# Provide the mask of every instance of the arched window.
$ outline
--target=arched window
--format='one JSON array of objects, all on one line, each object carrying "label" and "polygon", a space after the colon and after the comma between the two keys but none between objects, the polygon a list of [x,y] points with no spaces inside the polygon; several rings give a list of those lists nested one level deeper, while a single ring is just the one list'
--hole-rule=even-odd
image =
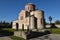
[{"label": "arched window", "polygon": [[21,15],[20,20],[23,20],[23,16],[22,17]]},{"label": "arched window", "polygon": [[42,23],[42,17],[41,19],[41,25]]},{"label": "arched window", "polygon": [[26,16],[27,18],[30,14],[31,13],[26,11]]}]

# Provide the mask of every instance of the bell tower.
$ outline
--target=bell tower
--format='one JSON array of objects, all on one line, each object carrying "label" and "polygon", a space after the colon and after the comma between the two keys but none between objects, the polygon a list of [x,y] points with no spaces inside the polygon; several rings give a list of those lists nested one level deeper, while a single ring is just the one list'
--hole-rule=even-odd
[{"label": "bell tower", "polygon": [[35,5],[31,3],[27,4],[26,3],[25,10],[29,12],[36,10],[35,9]]}]

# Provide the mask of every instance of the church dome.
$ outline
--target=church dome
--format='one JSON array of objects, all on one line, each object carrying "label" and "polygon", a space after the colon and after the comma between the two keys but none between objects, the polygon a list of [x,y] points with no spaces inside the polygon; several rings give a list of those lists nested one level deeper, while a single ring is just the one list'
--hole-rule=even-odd
[{"label": "church dome", "polygon": [[25,10],[31,12],[29,11],[34,11],[35,9],[35,5],[31,3],[29,3],[25,5]]}]

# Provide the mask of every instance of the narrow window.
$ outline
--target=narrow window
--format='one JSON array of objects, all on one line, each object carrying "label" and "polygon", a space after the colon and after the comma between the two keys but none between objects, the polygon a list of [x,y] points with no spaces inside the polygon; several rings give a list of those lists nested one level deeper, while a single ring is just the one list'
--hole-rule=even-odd
[{"label": "narrow window", "polygon": [[20,20],[23,20],[23,16],[22,17],[21,15]]},{"label": "narrow window", "polygon": [[26,16],[27,18],[30,14],[31,13],[26,11]]}]

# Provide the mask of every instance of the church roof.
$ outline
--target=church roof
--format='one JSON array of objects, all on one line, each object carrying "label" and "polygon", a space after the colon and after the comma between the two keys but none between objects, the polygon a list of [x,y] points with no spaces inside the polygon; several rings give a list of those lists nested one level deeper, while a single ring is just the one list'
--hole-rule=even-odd
[{"label": "church roof", "polygon": [[28,4],[25,5],[32,5],[36,6],[32,3],[28,3]]}]

